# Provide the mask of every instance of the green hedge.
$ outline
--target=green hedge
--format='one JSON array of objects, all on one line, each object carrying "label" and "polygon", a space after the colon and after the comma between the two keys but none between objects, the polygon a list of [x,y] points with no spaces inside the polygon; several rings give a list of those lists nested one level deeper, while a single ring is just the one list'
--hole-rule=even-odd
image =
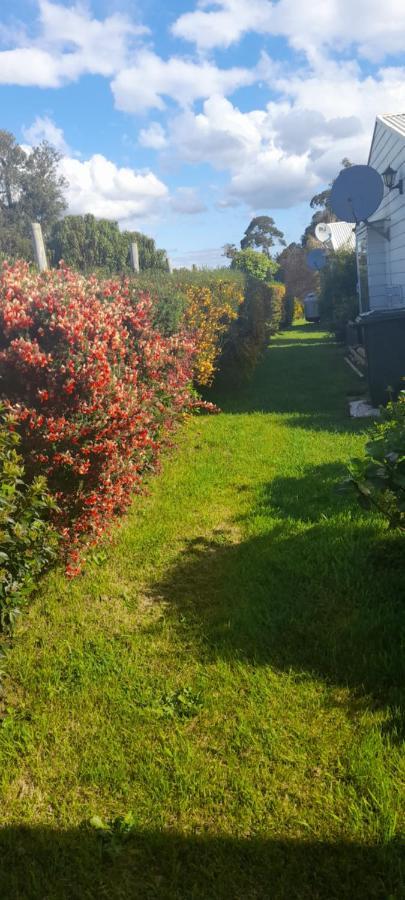
[{"label": "green hedge", "polygon": [[320,310],[321,320],[329,329],[335,333],[338,340],[344,340],[347,322],[356,318],[359,308],[357,289],[357,268],[355,251],[341,250],[329,256],[328,265],[321,271]]},{"label": "green hedge", "polygon": [[182,317],[187,304],[186,288],[192,285],[205,286],[211,288],[214,298],[222,283],[234,284],[236,288],[244,288],[245,282],[245,276],[239,272],[231,271],[228,267],[215,270],[209,270],[191,271],[186,269],[177,271],[172,274],[158,271],[142,272],[134,278],[132,283],[140,290],[148,291],[152,294],[154,308],[153,317],[154,325],[166,335],[172,334],[180,329]]},{"label": "green hedge", "polygon": [[36,586],[39,575],[55,557],[57,541],[55,533],[48,522],[48,513],[55,505],[47,490],[45,480],[39,476],[30,483],[25,482],[25,470],[18,448],[20,440],[18,435],[13,429],[13,420],[1,413],[0,418],[0,630],[5,631],[11,628],[20,610]]},{"label": "green hedge", "polygon": [[245,296],[244,302],[240,309],[238,318],[232,325],[227,339],[225,343],[221,360],[219,365],[220,373],[234,377],[244,378],[252,372],[256,365],[261,354],[267,347],[272,334],[276,333],[282,325],[284,318],[285,285],[277,282],[266,282],[250,276],[245,276],[244,292]]}]

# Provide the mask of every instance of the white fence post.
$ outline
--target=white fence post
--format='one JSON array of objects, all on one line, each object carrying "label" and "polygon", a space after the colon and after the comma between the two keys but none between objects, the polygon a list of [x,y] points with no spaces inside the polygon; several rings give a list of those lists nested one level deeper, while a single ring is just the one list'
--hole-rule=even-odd
[{"label": "white fence post", "polygon": [[130,248],[130,254],[131,264],[133,269],[136,273],[140,273],[139,254],[138,245],[136,242],[132,242]]},{"label": "white fence post", "polygon": [[37,265],[40,271],[47,270],[48,266],[41,224],[34,221],[31,225],[35,257]]}]

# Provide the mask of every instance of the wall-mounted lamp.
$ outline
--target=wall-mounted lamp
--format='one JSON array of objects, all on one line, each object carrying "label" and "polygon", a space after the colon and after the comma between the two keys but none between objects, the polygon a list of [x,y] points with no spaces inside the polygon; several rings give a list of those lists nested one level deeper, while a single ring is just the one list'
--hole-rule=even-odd
[{"label": "wall-mounted lamp", "polygon": [[397,184],[394,183],[397,172],[391,166],[387,166],[389,167],[382,173],[382,177],[385,185],[388,189],[390,191],[398,189],[400,194],[403,195],[403,178],[399,179]]}]

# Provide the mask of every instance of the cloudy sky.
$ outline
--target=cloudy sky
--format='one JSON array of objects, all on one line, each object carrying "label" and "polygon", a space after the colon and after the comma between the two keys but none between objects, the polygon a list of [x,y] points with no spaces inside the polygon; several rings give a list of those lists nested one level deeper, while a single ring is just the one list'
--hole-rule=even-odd
[{"label": "cloudy sky", "polygon": [[355,162],[366,162],[376,114],[405,112],[405,0],[281,0],[91,0],[75,3],[70,0],[2,0],[0,15],[0,83],[1,127],[13,131],[21,143],[32,144],[46,137],[64,154],[63,169],[69,181],[69,211],[117,219],[123,227],[135,227],[155,237],[159,245],[166,248],[175,264],[220,264],[222,244],[238,241],[254,213],[271,214],[290,240],[298,239],[309,219],[308,200],[335,176],[345,155]]}]

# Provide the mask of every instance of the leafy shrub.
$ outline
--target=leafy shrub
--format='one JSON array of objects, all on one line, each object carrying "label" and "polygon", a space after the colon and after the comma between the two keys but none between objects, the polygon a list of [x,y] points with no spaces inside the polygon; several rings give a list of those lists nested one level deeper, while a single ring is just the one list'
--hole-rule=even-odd
[{"label": "leafy shrub", "polygon": [[219,365],[221,371],[232,376],[244,377],[252,372],[261,354],[268,344],[270,338],[278,329],[282,320],[285,291],[285,286],[276,282],[265,282],[257,278],[247,277],[245,282],[244,301],[240,307],[238,317],[229,330]]},{"label": "leafy shrub", "polygon": [[193,370],[196,383],[201,387],[211,385],[215,374],[217,361],[220,355],[223,336],[228,332],[230,323],[237,318],[237,309],[243,301],[243,294],[240,290],[236,290],[231,283],[218,281],[213,284],[204,286],[196,284],[190,284],[185,291],[187,302],[182,322],[183,328],[190,333],[196,347]]},{"label": "leafy shrub", "polygon": [[181,329],[181,322],[187,303],[187,299],[183,285],[176,275],[166,272],[148,271],[142,272],[131,280],[131,285],[137,292],[144,291],[149,293],[152,301],[151,313],[153,326],[163,334],[170,337]]},{"label": "leafy shrub", "polygon": [[304,304],[298,299],[290,295],[286,295],[284,302],[284,312],[283,316],[282,327],[290,327],[294,321],[304,318]]},{"label": "leafy shrub", "polygon": [[369,439],[366,445],[364,459],[353,460],[350,466],[349,476],[345,483],[355,489],[360,503],[364,508],[378,510],[386,517],[391,527],[405,529],[405,392],[402,392],[397,401],[389,403],[386,409],[382,411],[382,420],[373,427],[369,434]]},{"label": "leafy shrub", "polygon": [[303,302],[297,298],[294,298],[294,302],[293,321],[295,321],[303,319],[305,314]]},{"label": "leafy shrub", "polygon": [[182,335],[165,338],[153,329],[151,323],[151,301],[145,293],[137,294],[126,285],[117,281],[99,281],[96,277],[85,278],[67,269],[36,274],[22,262],[4,268],[0,280],[0,373],[3,401],[16,418],[22,438],[21,447],[29,477],[44,474],[61,511],[55,518],[70,553],[71,573],[78,556],[78,541],[84,533],[96,540],[113,517],[127,507],[132,491],[141,485],[143,476],[154,467],[162,442],[189,403],[194,347],[190,339]]},{"label": "leafy shrub", "polygon": [[321,320],[330,330],[334,332],[339,340],[344,340],[347,321],[355,319],[358,313],[357,274],[356,253],[351,251],[340,250],[329,257],[328,263],[321,273],[320,308]]},{"label": "leafy shrub", "polygon": [[168,335],[173,334],[181,329],[181,322],[189,301],[187,291],[191,287],[209,288],[213,296],[214,305],[221,302],[221,294],[225,285],[229,285],[228,300],[234,309],[238,308],[240,293],[244,291],[245,277],[242,272],[234,271],[226,267],[216,270],[205,270],[191,271],[186,269],[176,270],[173,274],[158,271],[142,272],[132,280],[137,290],[143,290],[150,293],[152,300],[152,317],[154,325],[164,334]]},{"label": "leafy shrub", "polygon": [[232,257],[231,268],[239,270],[248,275],[264,281],[272,278],[279,268],[277,263],[262,252],[258,252],[252,249],[245,249],[236,252]]},{"label": "leafy shrub", "polygon": [[270,316],[268,322],[270,330],[270,334],[275,334],[279,330],[283,323],[285,316],[285,285],[275,281],[268,284],[271,296],[270,303]]},{"label": "leafy shrub", "polygon": [[22,458],[18,451],[20,438],[14,430],[13,419],[1,413],[0,418],[0,630],[9,629],[14,623],[16,616],[36,585],[37,578],[55,556],[56,548],[56,535],[49,522],[49,513],[55,510],[55,504],[46,488],[46,483],[44,477],[37,477],[30,484],[25,482],[25,472]]},{"label": "leafy shrub", "polygon": [[[132,284],[150,291],[153,301],[153,320],[167,334],[184,327],[191,330],[197,346],[194,369],[195,380],[201,386],[210,385],[217,370],[220,374],[243,377],[253,369],[261,353],[268,343],[271,334],[276,332],[285,321],[285,285],[272,281],[264,281],[231,268],[225,268],[217,270],[177,271],[171,275],[163,273],[142,273]],[[264,254],[249,250],[244,252],[266,259]]]},{"label": "leafy shrub", "polygon": [[230,323],[236,319],[238,310],[243,302],[246,279],[243,274],[226,269],[196,271],[182,270],[173,274],[157,273],[143,273],[131,282],[135,289],[143,288],[151,292],[154,324],[167,335],[183,329],[191,335],[196,347],[193,369],[193,376],[197,385],[201,387],[211,385],[215,373],[218,360],[229,330]]}]

